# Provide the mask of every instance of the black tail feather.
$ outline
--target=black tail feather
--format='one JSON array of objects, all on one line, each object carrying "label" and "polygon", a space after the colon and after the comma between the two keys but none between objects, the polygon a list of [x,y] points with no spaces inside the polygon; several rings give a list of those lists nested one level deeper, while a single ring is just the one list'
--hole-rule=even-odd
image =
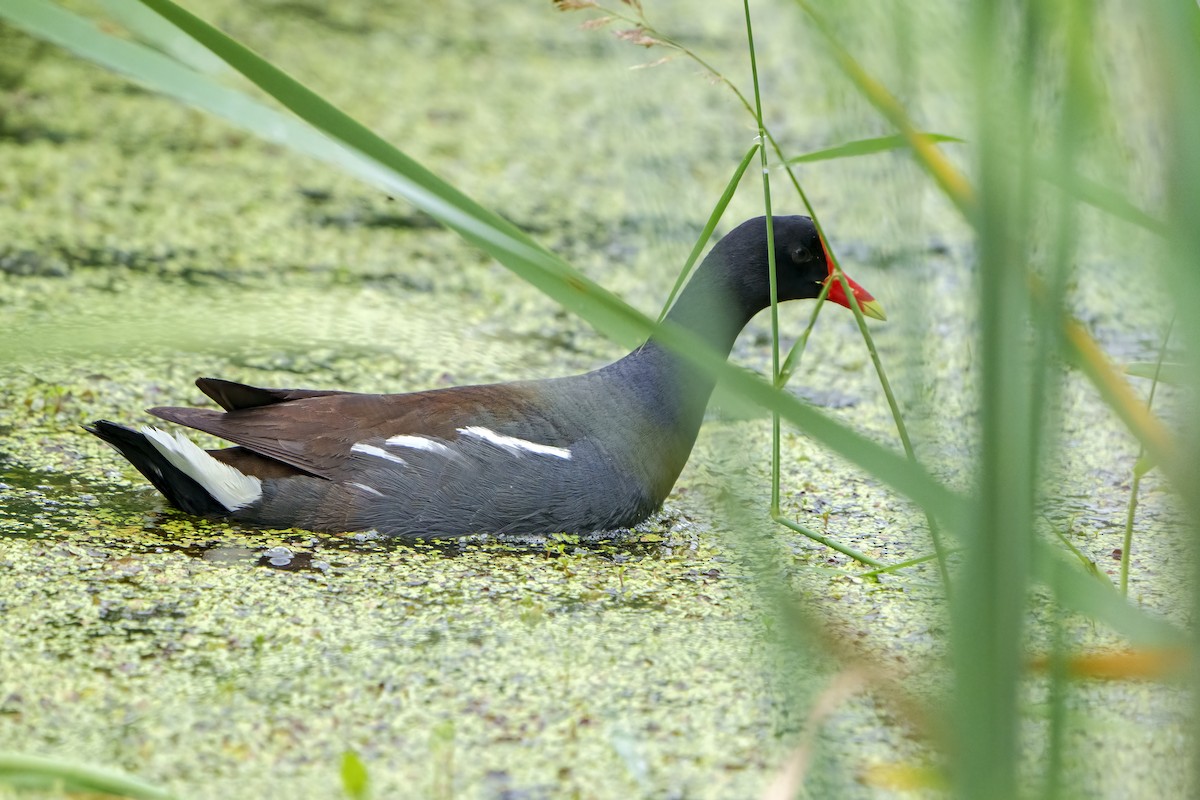
[{"label": "black tail feather", "polygon": [[197,379],[195,383],[198,388],[227,411],[257,407],[312,397],[318,397],[346,393],[336,390],[292,389],[275,389],[256,387],[216,378],[202,378]]},{"label": "black tail feather", "polygon": [[230,512],[197,482],[172,464],[139,431],[105,420],[99,420],[83,428],[115,448],[164,495],[171,505],[189,514],[226,516]]}]

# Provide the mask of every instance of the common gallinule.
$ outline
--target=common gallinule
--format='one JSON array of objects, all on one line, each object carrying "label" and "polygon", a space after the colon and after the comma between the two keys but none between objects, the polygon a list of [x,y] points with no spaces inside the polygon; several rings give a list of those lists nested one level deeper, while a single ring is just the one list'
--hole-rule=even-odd
[{"label": "common gallinule", "polygon": [[[197,379],[197,386],[225,410],[165,407],[148,409],[156,417],[213,434],[239,446],[205,452],[180,433],[174,436],[151,426],[137,430],[100,420],[85,429],[117,448],[174,506],[188,513],[225,517],[260,526],[330,531],[375,530],[394,537],[433,537],[480,533],[586,532],[633,526],[661,506],[688,458],[714,384],[711,377],[653,337],[617,362],[586,374],[546,380],[469,386],[387,395],[304,389],[264,389],[212,378]],[[726,357],[743,325],[770,303],[765,217],[746,221],[714,245],[666,317]],[[833,273],[822,242],[809,217],[774,217],[778,298],[784,300],[816,297]],[[865,314],[884,320],[881,306],[861,286],[848,282]],[[849,307],[840,284],[835,281],[827,299]]]}]

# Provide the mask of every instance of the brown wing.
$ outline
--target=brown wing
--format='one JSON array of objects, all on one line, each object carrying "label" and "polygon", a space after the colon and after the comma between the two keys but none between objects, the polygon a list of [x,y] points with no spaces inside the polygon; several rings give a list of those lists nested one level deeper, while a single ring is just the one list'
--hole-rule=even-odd
[{"label": "brown wing", "polygon": [[[150,408],[148,412],[160,418],[215,435],[256,453],[318,477],[338,480],[355,443],[402,434],[422,435],[450,440],[457,438],[457,428],[471,425],[496,426],[538,413],[528,389],[512,384],[497,384],[388,395],[345,393],[313,394],[223,412],[207,409],[168,407]],[[260,390],[268,392],[311,390]]]}]

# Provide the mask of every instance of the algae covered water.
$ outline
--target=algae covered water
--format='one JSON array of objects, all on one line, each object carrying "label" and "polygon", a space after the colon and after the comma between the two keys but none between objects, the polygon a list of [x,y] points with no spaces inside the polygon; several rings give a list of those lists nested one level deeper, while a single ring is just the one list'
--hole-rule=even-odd
[{"label": "algae covered water", "polygon": [[[142,425],[146,406],[205,403],[191,381],[204,374],[260,385],[397,391],[583,372],[621,355],[621,350],[404,204],[6,29],[0,32],[0,546],[0,748],[118,767],[186,797],[337,796],[343,752],[357,753],[378,797],[752,797],[761,795],[810,728],[809,707],[841,669],[820,644],[784,623],[772,593],[784,586],[840,641],[891,666],[918,697],[945,698],[945,615],[932,566],[864,580],[841,556],[766,522],[770,422],[718,393],[693,458],[662,513],[638,529],[606,536],[418,543],[241,528],[176,514],[121,460],[78,427],[98,417]],[[656,314],[723,184],[756,133],[735,101],[680,62],[632,70],[659,57],[537,5],[487,12],[475,4],[206,4],[203,13],[649,314]],[[808,189],[847,268],[886,305],[891,321],[873,330],[930,471],[957,488],[968,487],[977,443],[971,240],[963,225],[896,154],[814,167]],[[1182,687],[1126,682],[1085,686],[1073,696],[1071,737],[1084,744],[1066,771],[1084,796],[1184,796],[1188,721]],[[1064,382],[1058,492],[1044,516],[1103,574],[1115,571],[1134,445],[1085,383],[1072,374]],[[784,513],[889,563],[929,552],[922,514],[795,431],[784,432]],[[820,46],[789,9],[764,3],[758,51],[779,121],[798,151],[879,133],[870,111],[807,53]],[[925,763],[934,756],[868,694],[843,702],[822,727],[808,788],[814,796],[875,797],[892,790],[877,768]],[[1151,361],[1163,330],[1159,286],[1110,280],[1145,243],[1084,219],[1095,235],[1072,302],[1114,357]],[[896,442],[890,418],[849,314],[823,313],[794,391],[880,442]],[[1140,508],[1132,595],[1145,609],[1181,621],[1186,584],[1172,505],[1153,472]],[[739,10],[656,2],[655,16],[740,81],[745,53]],[[947,132],[965,123],[953,100],[957,79],[936,49],[922,51],[925,108]],[[769,326],[759,318],[739,341],[731,359],[753,369],[769,368]],[[1082,649],[1119,646],[1117,637],[1080,621],[1069,630]],[[721,230],[759,211],[761,196],[752,185],[737,197]],[[1045,725],[1046,687],[1034,680],[1024,695],[1033,727]],[[1036,601],[1029,624],[1032,649],[1047,644],[1051,622]],[[798,303],[781,309],[785,337],[799,335],[810,309]]]}]

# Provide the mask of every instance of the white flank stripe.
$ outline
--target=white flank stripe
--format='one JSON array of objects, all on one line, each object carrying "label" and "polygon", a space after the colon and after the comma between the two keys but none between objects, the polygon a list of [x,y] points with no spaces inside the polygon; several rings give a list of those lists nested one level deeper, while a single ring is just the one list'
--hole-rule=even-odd
[{"label": "white flank stripe", "polygon": [[140,431],[154,448],[160,452],[168,462],[193,479],[218,502],[231,512],[251,504],[262,496],[261,480],[254,476],[245,474],[233,467],[218,460],[188,439],[180,432],[173,437],[168,433],[158,428],[143,426]]},{"label": "white flank stripe", "polygon": [[351,451],[380,458],[386,460],[403,465],[408,463],[403,458],[387,452],[382,448],[377,446],[360,443],[356,443],[351,447]]},{"label": "white flank stripe", "polygon": [[573,455],[569,449],[546,445],[533,442],[515,437],[499,434],[487,428],[478,426],[472,426],[457,429],[460,434],[490,442],[516,455],[520,455],[524,452],[550,456],[570,461]]},{"label": "white flank stripe", "polygon": [[390,437],[386,440],[386,444],[391,446],[404,447],[437,453],[450,453],[450,448],[441,443],[425,437],[412,435],[398,435]]},{"label": "white flank stripe", "polygon": [[376,496],[383,497],[383,493],[370,486],[367,485],[360,482],[351,482],[351,485],[365,492]]}]

